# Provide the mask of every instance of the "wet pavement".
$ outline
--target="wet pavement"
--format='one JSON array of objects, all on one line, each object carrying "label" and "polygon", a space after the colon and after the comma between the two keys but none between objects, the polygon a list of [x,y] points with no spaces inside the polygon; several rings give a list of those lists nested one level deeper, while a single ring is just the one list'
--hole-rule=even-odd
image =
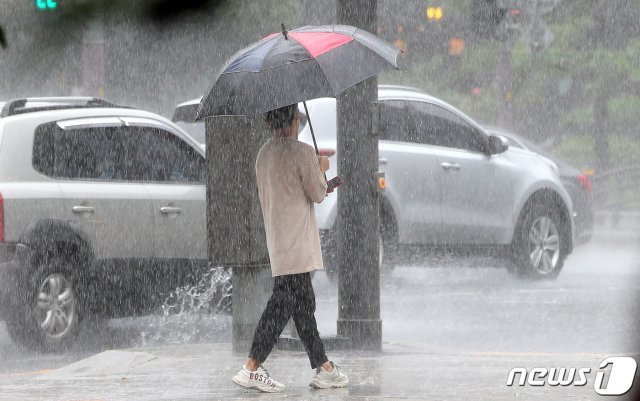
[{"label": "wet pavement", "polygon": [[[238,388],[230,379],[245,360],[244,355],[231,354],[229,316],[194,316],[192,320],[167,321],[157,316],[116,320],[88,328],[75,348],[63,355],[33,353],[13,345],[0,323],[0,400],[126,400],[330,399],[372,400],[385,399],[435,400],[568,399],[599,399],[593,387],[595,375],[602,359],[614,355],[631,356],[640,362],[640,346],[638,340],[640,292],[640,233],[631,233],[621,238],[604,232],[596,235],[591,243],[575,249],[557,280],[550,282],[519,281],[503,270],[474,259],[398,267],[381,279],[381,311],[383,323],[383,351],[379,354],[356,352],[333,352],[329,354],[351,377],[350,388],[335,390],[312,390],[307,385],[313,373],[303,352],[275,351],[265,365],[273,376],[288,385],[284,395],[268,395]],[[586,386],[506,386],[508,372],[517,367],[591,368]],[[336,334],[337,288],[321,273],[313,279],[318,301],[317,317],[322,335]]]},{"label": "wet pavement", "polygon": [[299,353],[276,351],[265,365],[274,377],[288,386],[282,395],[264,394],[238,387],[229,379],[244,361],[244,357],[231,355],[229,344],[171,346],[138,350],[109,351],[57,370],[31,375],[4,376],[0,378],[2,400],[207,400],[264,399],[320,400],[329,399],[368,400],[395,399],[428,400],[575,399],[595,399],[599,397],[594,391],[591,384],[581,387],[559,387],[505,386],[508,374],[513,367],[526,366],[589,367],[595,370],[604,356],[596,354],[556,354],[480,353],[450,353],[431,348],[426,344],[385,344],[381,354],[347,352],[334,359],[350,375],[350,386],[344,389],[316,390],[307,387],[312,375],[306,355]]}]

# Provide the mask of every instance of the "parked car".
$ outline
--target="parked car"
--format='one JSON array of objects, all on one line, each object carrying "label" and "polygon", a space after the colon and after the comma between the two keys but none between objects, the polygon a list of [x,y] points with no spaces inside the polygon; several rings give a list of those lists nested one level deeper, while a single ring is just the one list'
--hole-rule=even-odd
[{"label": "parked car", "polygon": [[14,341],[34,346],[52,348],[63,347],[73,342],[81,316],[117,317],[143,313],[160,305],[173,289],[196,279],[198,272],[207,266],[205,219],[205,167],[204,152],[197,142],[169,120],[149,112],[117,106],[99,99],[87,98],[38,98],[7,101],[0,114],[0,317],[4,320]]},{"label": "parked car", "polygon": [[[435,247],[464,249],[466,253],[493,251],[508,258],[510,269],[522,277],[553,278],[560,272],[565,258],[573,249],[573,209],[570,197],[552,166],[544,157],[524,149],[509,146],[503,138],[490,134],[465,114],[443,101],[412,88],[380,85],[378,92],[379,116],[379,169],[386,174],[387,187],[380,197],[382,262],[394,263],[407,250],[417,247],[427,253]],[[336,99],[324,98],[307,102],[320,153],[331,156],[331,169],[327,173],[328,178],[337,175],[338,155],[336,145]],[[315,208],[325,247],[325,259],[332,265],[332,249],[337,211],[336,197],[329,197]],[[299,139],[312,144],[309,128],[305,125]]]},{"label": "parked car", "polygon": [[593,199],[591,183],[589,175],[585,174],[577,168],[557,158],[536,144],[521,137],[516,134],[497,128],[487,128],[487,132],[493,135],[498,135],[504,137],[511,147],[526,149],[539,154],[547,158],[554,163],[557,168],[558,173],[565,188],[568,192],[572,200],[574,209],[574,218],[576,237],[576,243],[586,243],[591,239],[593,232],[594,217],[593,208]]},{"label": "parked car", "polygon": [[182,129],[193,137],[196,141],[202,145],[205,145],[205,126],[203,121],[195,122],[201,98],[196,98],[177,105],[171,120]]},{"label": "parked car", "polygon": [[[385,266],[396,264],[407,250],[429,253],[433,248],[462,249],[467,253],[471,252],[499,254],[509,259],[510,270],[522,277],[551,279],[558,275],[566,257],[573,249],[574,223],[572,202],[553,165],[544,157],[528,150],[516,147],[510,148],[504,137],[491,135],[469,117],[445,102],[413,88],[381,85],[378,90],[380,119],[379,155],[380,171],[385,173],[388,184],[380,199],[380,262]],[[331,166],[326,177],[337,176],[336,100],[331,97],[307,101],[320,153],[331,158]],[[323,256],[328,274],[335,275],[335,225],[337,214],[337,197],[331,196],[315,207],[323,245]],[[182,121],[204,132],[204,122],[195,123],[195,115],[200,99],[194,99],[177,106],[173,121]],[[302,119],[299,140],[313,145],[304,108],[300,104]]]}]

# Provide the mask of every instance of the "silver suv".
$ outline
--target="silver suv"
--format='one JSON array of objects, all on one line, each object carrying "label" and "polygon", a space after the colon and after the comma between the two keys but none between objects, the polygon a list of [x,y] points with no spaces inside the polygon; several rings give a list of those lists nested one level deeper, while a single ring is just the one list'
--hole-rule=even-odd
[{"label": "silver suv", "polygon": [[141,313],[160,304],[171,290],[194,279],[198,272],[207,265],[205,203],[205,155],[198,143],[167,119],[145,111],[116,106],[102,100],[89,98],[39,98],[9,101],[3,106],[0,121],[0,312],[14,340],[33,346],[59,347],[70,344],[77,331],[80,316],[94,315],[112,317]]},{"label": "silver suv", "polygon": [[[486,250],[508,257],[510,269],[522,277],[539,278],[556,278],[573,245],[573,211],[570,197],[562,185],[554,164],[545,158],[525,149],[509,148],[503,138],[490,135],[477,123],[449,104],[413,88],[381,85],[379,89],[379,169],[386,174],[387,186],[381,197],[381,261],[392,264],[407,253],[426,252],[436,247],[442,247],[482,252]],[[307,102],[320,153],[331,156],[331,169],[326,175],[331,178],[337,174],[336,133],[336,99],[324,98]],[[325,258],[329,269],[335,266],[332,249],[337,211],[337,197],[329,197],[315,207],[319,226],[323,233]],[[305,125],[299,139],[312,144],[309,128]]]},{"label": "silver suv", "polygon": [[[466,115],[447,103],[413,88],[381,85],[378,92],[380,117],[379,168],[386,176],[388,185],[381,197],[380,260],[384,268],[406,261],[405,255],[430,253],[434,248],[505,256],[510,270],[521,277],[550,279],[557,277],[568,254],[572,252],[574,241],[574,214],[571,199],[562,184],[555,164],[547,158],[526,149],[508,146],[506,140],[498,135],[492,135]],[[337,174],[336,131],[336,100],[331,97],[307,101],[321,155],[331,156],[331,168],[326,175],[331,178]],[[337,214],[337,196],[329,196],[315,208],[323,242],[323,255],[328,275],[335,275],[335,225]],[[172,119],[194,135],[204,147],[204,123],[195,121],[200,98],[181,103],[177,106]],[[302,125],[299,140],[313,145],[309,127]],[[304,109],[300,104],[299,108],[305,122]]]}]

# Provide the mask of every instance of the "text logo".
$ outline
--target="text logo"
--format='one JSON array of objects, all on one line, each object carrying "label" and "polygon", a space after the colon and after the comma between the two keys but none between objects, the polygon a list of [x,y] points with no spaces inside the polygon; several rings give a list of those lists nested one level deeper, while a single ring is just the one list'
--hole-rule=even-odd
[{"label": "text logo", "polygon": [[633,358],[627,357],[610,357],[603,360],[598,368],[602,369],[611,364],[612,366],[608,382],[605,389],[603,388],[604,372],[599,372],[597,373],[594,385],[594,390],[601,395],[622,395],[631,389],[637,368],[637,363]]},{"label": "text logo", "polygon": [[[513,386],[515,382],[520,386],[527,384],[530,386],[543,386],[547,384],[551,386],[585,386],[590,380],[591,368],[541,368],[537,367],[528,371],[526,368],[515,368],[510,371],[506,382],[507,386]],[[594,390],[600,395],[623,395],[631,389],[637,368],[636,360],[630,357],[608,357],[601,362],[599,366],[599,371],[595,372],[595,379],[593,383]],[[611,370],[606,381],[606,372],[602,370],[611,365]]]}]

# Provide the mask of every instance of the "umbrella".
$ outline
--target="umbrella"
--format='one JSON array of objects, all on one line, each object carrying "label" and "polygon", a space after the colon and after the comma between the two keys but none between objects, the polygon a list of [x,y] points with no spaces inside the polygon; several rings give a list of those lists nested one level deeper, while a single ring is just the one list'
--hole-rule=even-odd
[{"label": "umbrella", "polygon": [[244,48],[231,57],[219,73],[201,101],[197,119],[219,115],[236,115],[255,116],[270,110],[320,97],[335,97],[349,87],[385,70],[397,69],[400,50],[366,31],[350,26],[341,25],[307,26],[287,31],[282,24],[282,32],[272,34]]}]

